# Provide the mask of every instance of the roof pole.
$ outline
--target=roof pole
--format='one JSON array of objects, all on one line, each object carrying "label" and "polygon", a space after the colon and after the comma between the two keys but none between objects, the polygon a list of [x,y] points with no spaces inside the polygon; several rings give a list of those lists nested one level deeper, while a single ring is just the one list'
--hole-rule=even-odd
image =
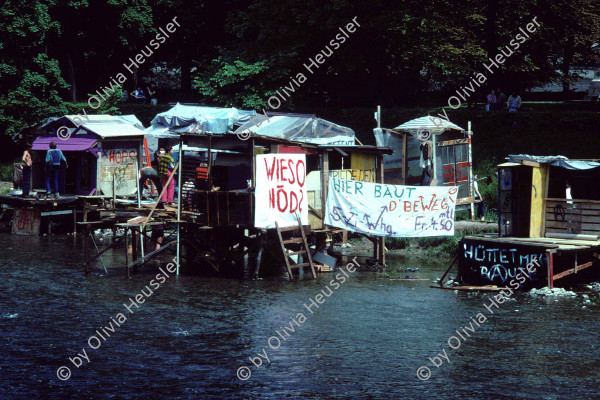
[{"label": "roof pole", "polygon": [[468,152],[469,174],[469,197],[471,198],[471,202],[470,206],[471,210],[471,220],[475,221],[474,194],[474,187],[473,172],[472,157],[471,134],[471,121],[468,121],[468,127],[467,131],[468,139]]},{"label": "roof pole", "polygon": [[176,256],[177,260],[176,266],[177,266],[176,274],[179,275],[180,262],[181,258],[181,243],[180,239],[181,217],[182,195],[182,166],[183,152],[182,148],[183,142],[183,138],[180,134],[178,161],[179,172],[178,173],[178,186],[177,219],[177,252]]}]

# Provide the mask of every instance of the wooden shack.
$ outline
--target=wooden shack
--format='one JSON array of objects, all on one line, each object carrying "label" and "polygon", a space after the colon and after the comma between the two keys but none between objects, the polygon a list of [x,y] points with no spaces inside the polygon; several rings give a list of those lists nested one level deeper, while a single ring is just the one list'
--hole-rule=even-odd
[{"label": "wooden shack", "polygon": [[[382,155],[391,153],[391,149],[372,146],[335,146],[306,143],[252,134],[246,141],[235,135],[194,134],[181,134],[181,148],[196,149],[182,152],[181,163],[181,219],[189,222],[185,228],[192,235],[187,235],[189,245],[186,250],[195,254],[196,260],[206,262],[213,268],[226,266],[222,270],[241,264],[248,266],[247,256],[254,260],[251,274],[258,274],[262,260],[266,257],[286,264],[291,275],[291,268],[283,254],[295,255],[306,251],[302,247],[315,246],[309,253],[324,251],[332,242],[332,235],[342,230],[324,225],[323,220],[329,175],[342,173],[353,179],[373,179],[377,182],[383,182]],[[308,223],[303,227],[304,245],[300,237],[286,239],[281,235],[287,230],[296,229],[299,236],[299,226],[283,229],[264,229],[255,226],[256,210],[267,205],[256,203],[257,166],[256,157],[263,154],[303,154],[306,158],[306,187],[308,210]],[[378,249],[383,262],[383,239]],[[263,256],[264,249],[269,253]]]},{"label": "wooden shack", "polygon": [[142,164],[144,132],[140,123],[133,117],[118,117],[107,115],[90,115],[86,117],[66,115],[59,118],[48,120],[37,129],[37,134],[33,139],[33,150],[32,189],[45,190],[45,155],[51,142],[55,142],[58,149],[62,150],[69,165],[68,169],[62,167],[59,180],[60,194],[90,195],[97,194],[112,195],[114,189],[117,195],[135,195],[137,188],[137,171]]},{"label": "wooden shack", "polygon": [[559,285],[566,286],[599,279],[600,223],[600,163],[588,160],[570,160],[565,157],[544,157],[512,155],[508,161],[498,166],[498,234],[464,238],[459,245],[459,276],[462,281],[471,285],[505,285],[518,273],[518,269],[524,267],[536,257],[540,262],[540,266],[524,286],[528,288]]}]

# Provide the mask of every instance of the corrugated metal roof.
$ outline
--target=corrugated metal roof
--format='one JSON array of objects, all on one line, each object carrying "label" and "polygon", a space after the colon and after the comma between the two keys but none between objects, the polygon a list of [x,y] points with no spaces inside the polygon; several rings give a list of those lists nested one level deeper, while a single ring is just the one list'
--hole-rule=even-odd
[{"label": "corrugated metal roof", "polygon": [[89,132],[97,135],[104,139],[105,138],[117,137],[140,136],[144,136],[146,132],[131,125],[123,123],[86,123],[82,125],[83,129]]}]

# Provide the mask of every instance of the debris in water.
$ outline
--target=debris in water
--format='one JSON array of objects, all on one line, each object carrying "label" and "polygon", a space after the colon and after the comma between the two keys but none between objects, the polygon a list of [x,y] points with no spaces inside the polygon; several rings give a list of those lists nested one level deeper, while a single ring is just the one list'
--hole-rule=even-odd
[{"label": "debris in water", "polygon": [[551,289],[547,287],[546,287],[539,289],[535,289],[535,288],[530,291],[529,294],[533,296],[556,296],[575,297],[576,293],[566,290],[563,288],[555,288]]}]

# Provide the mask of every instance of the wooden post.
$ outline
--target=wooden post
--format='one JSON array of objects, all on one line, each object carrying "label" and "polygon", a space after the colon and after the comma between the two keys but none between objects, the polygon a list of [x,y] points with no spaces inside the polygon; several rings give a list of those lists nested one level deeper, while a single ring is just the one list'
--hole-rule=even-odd
[{"label": "wooden post", "polygon": [[182,196],[182,178],[183,148],[182,150],[183,142],[183,138],[184,137],[180,136],[179,147],[178,168],[179,166],[178,181],[178,191],[177,214],[177,235],[176,258],[176,275],[179,275],[181,248],[180,234],[181,234],[180,224],[181,218]]},{"label": "wooden post", "polygon": [[320,157],[321,165],[321,217],[322,215],[321,227],[325,229],[324,222],[326,211],[326,204],[328,188],[328,174],[329,170],[328,151],[324,150]]},{"label": "wooden post", "polygon": [[135,261],[138,259],[137,238],[137,232],[135,229],[131,229],[132,235],[132,260]]},{"label": "wooden post", "polygon": [[[385,267],[385,238],[386,237],[382,236],[377,238],[377,255],[378,261],[381,266]],[[377,171],[376,176],[377,182],[383,184],[384,182],[383,156],[378,154],[377,159],[377,167],[376,165]]]},{"label": "wooden post", "polygon": [[124,245],[125,251],[125,259],[126,273],[126,277],[129,278],[130,276],[130,272],[128,264],[129,264],[128,259],[128,239],[127,232],[128,234],[128,229],[126,226],[124,229],[124,239],[125,247]]},{"label": "wooden post", "polygon": [[89,236],[89,229],[87,224],[84,224],[84,239],[83,243],[84,249],[84,258],[86,263],[85,268],[85,274],[89,274],[90,270],[90,266],[87,262],[88,258],[88,248],[89,242],[88,244]]},{"label": "wooden post", "polygon": [[467,132],[468,138],[468,152],[469,174],[469,196],[472,200],[470,205],[471,213],[471,220],[474,221],[476,220],[475,216],[474,197],[474,186],[472,166],[472,158],[471,135],[471,121],[468,121],[468,128]]},{"label": "wooden post", "polygon": [[76,213],[76,209],[74,208],[72,209],[73,215],[73,234],[75,237],[77,233],[76,224],[76,218],[77,214]]},{"label": "wooden post", "polygon": [[548,287],[552,290],[554,286],[553,281],[553,252],[548,250],[547,251],[547,261],[548,281]]},{"label": "wooden post", "polygon": [[408,164],[407,159],[407,134],[403,132],[403,145],[402,166],[402,185],[406,185],[407,168]]}]

